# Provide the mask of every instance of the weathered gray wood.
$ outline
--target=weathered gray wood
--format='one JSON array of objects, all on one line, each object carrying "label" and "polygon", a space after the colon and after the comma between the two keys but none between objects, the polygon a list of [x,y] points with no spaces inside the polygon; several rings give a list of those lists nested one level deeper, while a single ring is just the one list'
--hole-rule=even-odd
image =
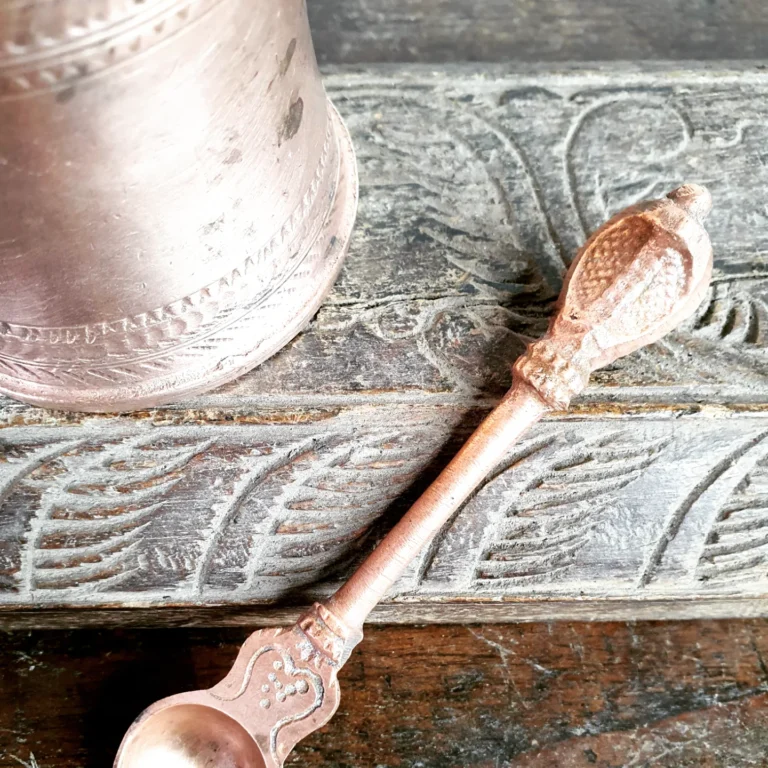
[{"label": "weathered gray wood", "polygon": [[566,61],[762,59],[768,57],[768,7],[760,0],[545,0],[536,3],[529,0],[309,0],[308,6],[318,58],[324,63],[503,61]]},{"label": "weathered gray wood", "polygon": [[668,616],[768,614],[768,353],[765,348],[768,228],[764,197],[768,176],[764,155],[768,75],[751,70],[509,72],[455,66],[441,71],[381,68],[332,76],[327,87],[352,130],[361,166],[361,210],[351,252],[336,290],[305,333],[260,369],[223,389],[178,406],[127,416],[61,415],[0,400],[0,624],[90,621],[88,611],[109,620],[166,605],[179,622],[246,620],[257,605],[298,605],[329,592],[433,476],[509,383],[509,366],[528,338],[543,331],[565,267],[586,234],[619,208],[688,180],[708,183],[717,203],[710,223],[717,261],[713,289],[695,319],[663,342],[601,373],[571,414],[547,420],[499,464],[499,470],[446,528],[377,614],[383,620]]}]

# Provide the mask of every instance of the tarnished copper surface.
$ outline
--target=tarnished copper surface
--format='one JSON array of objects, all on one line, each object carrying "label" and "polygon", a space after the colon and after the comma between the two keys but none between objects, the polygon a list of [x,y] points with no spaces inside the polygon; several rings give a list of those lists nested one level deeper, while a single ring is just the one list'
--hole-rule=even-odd
[{"label": "tarnished copper surface", "polygon": [[228,381],[265,359],[297,333],[315,311],[337,275],[357,208],[355,164],[348,133],[326,97],[315,61],[304,0],[186,0],[13,2],[0,4],[0,391],[35,404],[91,410],[126,409],[157,404]]},{"label": "tarnished copper surface", "polygon": [[213,689],[178,695],[152,705],[137,720],[126,735],[114,765],[118,768],[229,766],[279,768],[297,741],[326,723],[339,705],[338,670],[362,635],[362,625],[371,609],[404,571],[411,559],[427,544],[523,432],[548,411],[567,406],[571,398],[583,389],[593,370],[658,339],[695,310],[711,281],[712,249],[702,222],[712,204],[707,190],[689,184],[672,192],[667,198],[631,208],[612,219],[591,237],[572,264],[557,312],[544,339],[533,343],[515,365],[512,389],[429,488],[327,606],[316,605],[292,628],[263,630],[249,637],[228,677]]}]

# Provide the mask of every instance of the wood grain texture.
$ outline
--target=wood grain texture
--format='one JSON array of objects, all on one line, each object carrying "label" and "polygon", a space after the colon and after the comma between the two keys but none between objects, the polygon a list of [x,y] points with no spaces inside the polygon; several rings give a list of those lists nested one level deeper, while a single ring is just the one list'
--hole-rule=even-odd
[{"label": "wood grain texture", "polygon": [[768,593],[768,420],[768,353],[765,346],[768,232],[763,192],[768,183],[764,153],[768,75],[755,68],[639,71],[635,68],[514,72],[502,67],[444,67],[440,69],[378,67],[331,76],[326,85],[352,131],[361,167],[360,214],[348,262],[332,295],[304,333],[265,365],[229,386],[179,406],[128,415],[56,414],[0,400],[0,623],[89,622],[86,608],[117,620],[164,606],[183,622],[246,620],[250,610],[275,603],[288,608],[328,594],[447,460],[509,384],[509,367],[529,339],[543,332],[565,268],[588,233],[616,210],[690,180],[708,184],[716,201],[710,227],[715,251],[714,286],[696,317],[662,342],[604,370],[570,413],[549,418],[498,464],[498,469],[399,583],[377,616],[397,622],[426,614],[436,621],[508,618],[747,615],[766,612]]},{"label": "wood grain texture", "polygon": [[[768,765],[768,624],[763,620],[729,622],[641,623],[371,628],[341,673],[342,707],[329,725],[300,744],[287,765],[324,768],[466,768],[637,768],[642,765],[663,768],[760,768]],[[0,767],[93,768],[109,765],[125,728],[137,712],[157,697],[215,683],[225,674],[247,632],[231,630],[12,633],[0,635]]]},{"label": "wood grain texture", "polygon": [[317,54],[322,63],[521,61],[690,60],[765,58],[768,54],[768,8],[759,0],[526,0],[309,0],[308,6]]}]

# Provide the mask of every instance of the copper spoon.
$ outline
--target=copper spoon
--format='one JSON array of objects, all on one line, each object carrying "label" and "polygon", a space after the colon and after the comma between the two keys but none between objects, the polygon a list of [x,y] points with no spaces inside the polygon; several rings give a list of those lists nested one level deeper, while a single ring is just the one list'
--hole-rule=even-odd
[{"label": "copper spoon", "polygon": [[249,636],[227,677],[211,689],[184,693],[161,700],[144,711],[127,732],[115,761],[115,768],[280,768],[297,742],[326,723],[337,709],[340,697],[337,674],[362,636],[362,625],[369,613],[414,558],[493,468],[520,435],[547,412],[567,408],[571,398],[584,388],[592,371],[662,337],[693,312],[703,298],[711,277],[712,249],[702,222],[711,209],[711,196],[702,186],[684,185],[662,199],[635,206],[615,216],[589,239],[571,266],[559,302],[559,309],[544,337],[531,345],[513,367],[513,387],[429,488],[341,589],[324,605],[316,604],[290,629],[266,629]]}]

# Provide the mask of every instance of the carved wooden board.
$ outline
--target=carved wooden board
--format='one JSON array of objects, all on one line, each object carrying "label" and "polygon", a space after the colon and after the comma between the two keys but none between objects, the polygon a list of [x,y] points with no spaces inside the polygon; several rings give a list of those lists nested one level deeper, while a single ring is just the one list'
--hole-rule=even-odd
[{"label": "carved wooden board", "polygon": [[657,196],[685,180],[707,183],[716,201],[710,227],[717,261],[712,291],[694,319],[663,342],[604,371],[570,414],[546,419],[514,450],[405,577],[377,615],[391,621],[768,614],[768,354],[764,346],[768,306],[767,130],[768,75],[755,71],[571,71],[509,75],[499,68],[451,67],[440,71],[384,68],[331,75],[327,89],[347,120],[358,152],[361,177],[360,213],[351,252],[337,287],[305,333],[260,369],[217,392],[171,408],[123,416],[62,415],[0,399],[0,618],[6,626],[100,621],[268,621],[266,605],[294,606],[328,593],[433,476],[509,383],[509,366],[528,339],[543,332],[565,267],[586,235],[611,213],[641,198]]}]

